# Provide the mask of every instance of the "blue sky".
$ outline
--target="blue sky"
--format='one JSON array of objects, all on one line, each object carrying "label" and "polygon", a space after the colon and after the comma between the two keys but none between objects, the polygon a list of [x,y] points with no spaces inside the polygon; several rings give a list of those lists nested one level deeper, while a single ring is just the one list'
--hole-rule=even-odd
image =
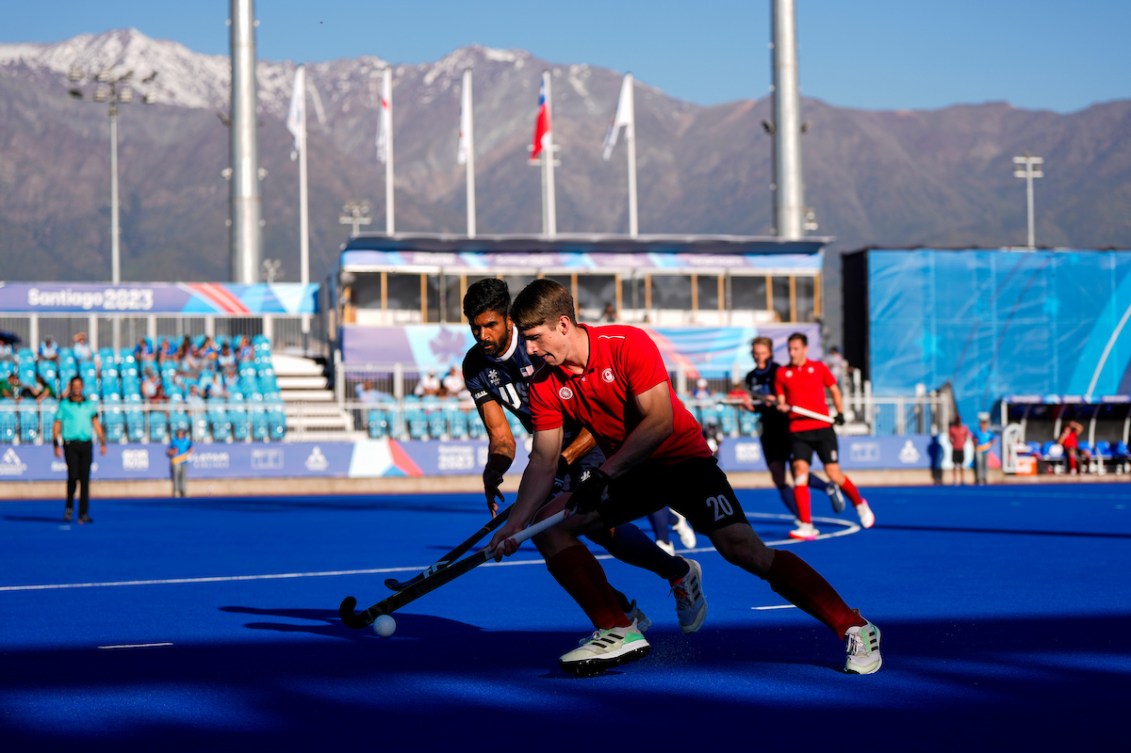
[{"label": "blue sky", "polygon": [[[256,4],[258,54],[261,59],[311,62],[373,54],[396,63],[427,63],[468,44],[525,49],[552,63],[583,63],[634,73],[637,79],[681,99],[705,105],[768,96],[770,79],[770,0],[477,0],[259,0]],[[1073,112],[1096,102],[1131,98],[1131,0],[797,0],[802,93],[836,105],[867,109],[932,109],[958,103],[1007,101],[1021,108]],[[6,0],[0,42],[56,42],[78,34],[133,27],[152,37],[175,40],[200,53],[228,53],[228,1],[160,2],[156,0],[47,0],[38,4]]]}]

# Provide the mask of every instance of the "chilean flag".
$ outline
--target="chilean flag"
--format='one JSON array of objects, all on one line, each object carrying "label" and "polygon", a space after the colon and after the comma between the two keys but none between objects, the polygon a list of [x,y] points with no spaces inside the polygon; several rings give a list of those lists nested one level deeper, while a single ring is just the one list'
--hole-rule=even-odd
[{"label": "chilean flag", "polygon": [[546,99],[545,82],[544,79],[540,88],[539,103],[530,158],[533,161],[538,159],[541,154],[550,134],[551,128],[550,111],[549,104]]}]

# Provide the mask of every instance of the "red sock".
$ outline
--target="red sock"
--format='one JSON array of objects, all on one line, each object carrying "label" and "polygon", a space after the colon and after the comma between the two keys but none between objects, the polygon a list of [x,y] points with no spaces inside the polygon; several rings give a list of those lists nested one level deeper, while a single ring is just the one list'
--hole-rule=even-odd
[{"label": "red sock", "polygon": [[545,561],[549,572],[583,610],[596,628],[628,627],[631,623],[620,606],[600,564],[584,545],[579,544],[568,547]]},{"label": "red sock", "polygon": [[849,497],[854,507],[865,503],[864,499],[853,482],[846,476],[844,476],[844,481],[840,485],[841,487]]},{"label": "red sock", "polygon": [[804,523],[812,524],[811,509],[811,502],[810,491],[807,485],[798,485],[794,487],[794,495],[799,519]]},{"label": "red sock", "polygon": [[866,622],[857,611],[850,609],[833,587],[816,571],[803,560],[791,552],[784,550],[774,550],[774,560],[765,579],[774,591],[833,630],[839,637],[843,637],[848,628],[854,626],[863,626]]}]

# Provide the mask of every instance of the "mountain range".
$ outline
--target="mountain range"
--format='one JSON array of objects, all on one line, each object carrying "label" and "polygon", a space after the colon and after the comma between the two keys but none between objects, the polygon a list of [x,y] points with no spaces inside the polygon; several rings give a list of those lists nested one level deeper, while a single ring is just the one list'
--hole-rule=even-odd
[{"label": "mountain range", "polygon": [[[137,94],[152,93],[155,105],[122,104],[118,120],[122,280],[227,280],[229,189],[223,174],[229,163],[229,58],[196,53],[175,42],[152,39],[135,30],[118,30],[49,44],[0,45],[0,280],[106,280],[110,269],[109,130],[106,105],[92,102],[93,82],[68,81],[68,72],[130,71]],[[384,168],[376,161],[375,142],[381,68],[392,65],[397,231],[462,233],[465,229],[465,171],[457,162],[460,78],[469,66],[474,74],[478,233],[536,233],[541,231],[540,173],[527,164],[542,70],[553,72],[553,126],[560,164],[556,172],[557,226],[560,233],[626,233],[628,224],[624,146],[605,162],[600,147],[616,105],[622,74],[599,67],[542,61],[527,52],[470,46],[428,65],[396,65],[374,56],[308,64],[308,144],[312,281],[329,273],[351,228],[340,220],[345,202],[362,201],[371,206],[369,231],[384,230]],[[1036,241],[1041,246],[1082,248],[1131,247],[1131,100],[1104,102],[1073,113],[1019,110],[1003,102],[962,105],[927,111],[868,111],[834,106],[808,97],[802,101],[805,195],[819,226],[812,234],[833,237],[826,256],[826,309],[839,306],[839,253],[866,246],[997,247],[1026,244],[1026,184],[1013,175],[1012,158],[1027,152],[1044,157],[1044,176],[1035,183]],[[640,233],[771,234],[771,140],[762,125],[773,117],[769,98],[706,106],[680,101],[639,80],[635,91]],[[281,261],[284,280],[299,280],[298,168],[285,122],[297,64],[260,60],[257,71],[264,258]],[[85,93],[81,101],[67,94],[76,85]]]}]

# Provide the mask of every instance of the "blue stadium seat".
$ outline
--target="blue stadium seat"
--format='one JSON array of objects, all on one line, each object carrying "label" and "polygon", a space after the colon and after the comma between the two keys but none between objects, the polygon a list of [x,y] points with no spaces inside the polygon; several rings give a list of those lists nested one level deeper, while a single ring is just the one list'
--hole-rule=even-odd
[{"label": "blue stadium seat", "polygon": [[273,441],[282,441],[285,437],[287,429],[285,412],[280,403],[268,409],[267,416],[269,431],[269,438]]},{"label": "blue stadium seat", "polygon": [[153,411],[148,414],[149,432],[150,441],[157,443],[163,443],[167,441],[169,434],[168,424],[169,420],[167,415],[163,412],[159,411]]},{"label": "blue stadium seat", "polygon": [[407,427],[408,437],[415,440],[422,440],[427,438],[428,428],[427,415],[421,407],[417,406],[410,406],[406,405],[404,411],[404,419]]},{"label": "blue stadium seat", "polygon": [[107,443],[119,443],[123,441],[125,434],[125,423],[124,416],[120,408],[112,407],[103,410],[101,419],[106,437]]},{"label": "blue stadium seat", "polygon": [[237,406],[229,405],[227,412],[230,425],[232,429],[232,437],[234,441],[241,442],[246,442],[250,434],[250,427],[247,410],[241,406]]},{"label": "blue stadium seat", "polygon": [[232,439],[232,425],[226,409],[219,405],[217,405],[209,408],[208,415],[213,440],[217,442],[230,442]]},{"label": "blue stadium seat", "polygon": [[759,417],[757,413],[743,409],[739,414],[739,431],[742,436],[757,436],[759,429]]},{"label": "blue stadium seat", "polygon": [[472,439],[479,439],[485,435],[486,430],[480,417],[477,410],[473,410],[466,413],[466,421],[468,432],[468,437]]},{"label": "blue stadium seat", "polygon": [[18,418],[15,401],[8,399],[2,399],[0,402],[0,443],[9,444],[15,443],[18,436],[19,428]]},{"label": "blue stadium seat", "polygon": [[126,433],[129,442],[138,443],[145,441],[145,416],[143,411],[137,408],[131,408],[126,410],[125,416],[126,422]]},{"label": "blue stadium seat", "polygon": [[21,444],[33,444],[39,439],[40,435],[39,412],[34,408],[21,406],[18,411],[19,415],[20,437]]},{"label": "blue stadium seat", "polygon": [[466,413],[458,407],[458,403],[454,402],[445,408],[445,416],[448,427],[448,434],[451,439],[465,439],[468,435],[468,417]]},{"label": "blue stadium seat", "polygon": [[390,424],[387,412],[381,408],[371,408],[367,411],[366,418],[366,425],[368,436],[373,439],[379,439],[387,437],[389,434]]}]

